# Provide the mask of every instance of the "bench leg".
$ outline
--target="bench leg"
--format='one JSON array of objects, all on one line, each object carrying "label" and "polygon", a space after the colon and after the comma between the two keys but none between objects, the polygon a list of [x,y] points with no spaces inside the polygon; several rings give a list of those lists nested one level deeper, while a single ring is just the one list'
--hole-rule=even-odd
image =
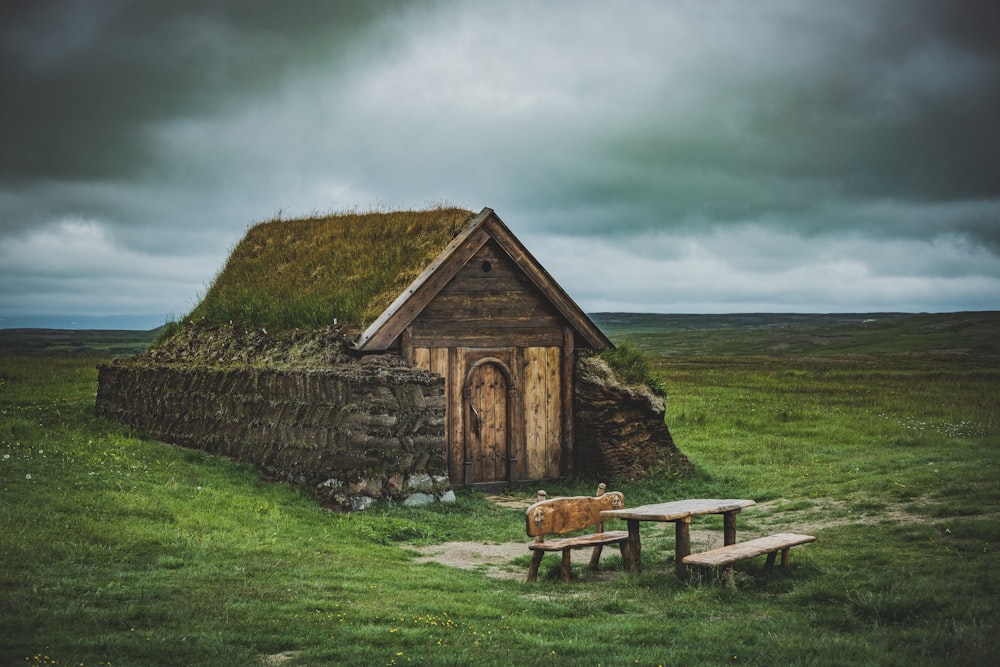
[{"label": "bench leg", "polygon": [[736,590],[734,567],[734,565],[730,564],[724,568],[724,580],[726,587],[732,590]]},{"label": "bench leg", "polygon": [[566,548],[562,552],[561,577],[563,582],[569,583],[570,580],[571,549]]},{"label": "bench leg", "polygon": [[593,548],[589,564],[589,568],[592,570],[597,570],[599,565],[599,561],[602,554],[603,547],[602,545],[598,545],[593,547]]},{"label": "bench leg", "polygon": [[776,557],[776,552],[769,552],[767,556],[764,567],[765,571],[769,571],[773,567]]},{"label": "bench leg", "polygon": [[527,580],[529,582],[537,581],[537,575],[541,560],[544,555],[544,551],[532,551],[532,557]]},{"label": "bench leg", "polygon": [[790,567],[790,547],[782,550],[781,566],[783,570],[788,570]]}]

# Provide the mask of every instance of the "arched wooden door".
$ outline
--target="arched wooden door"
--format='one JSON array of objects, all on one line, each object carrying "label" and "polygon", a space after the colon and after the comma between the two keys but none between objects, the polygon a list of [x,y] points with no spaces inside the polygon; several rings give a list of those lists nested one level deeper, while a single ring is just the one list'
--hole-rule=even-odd
[{"label": "arched wooden door", "polygon": [[510,441],[510,384],[508,372],[498,360],[482,360],[469,371],[463,393],[465,457],[465,484],[472,484],[509,481]]}]

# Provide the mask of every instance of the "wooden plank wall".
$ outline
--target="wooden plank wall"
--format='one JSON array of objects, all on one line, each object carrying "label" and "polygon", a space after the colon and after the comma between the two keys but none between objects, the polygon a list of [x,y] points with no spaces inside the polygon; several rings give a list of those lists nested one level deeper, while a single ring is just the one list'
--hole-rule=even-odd
[{"label": "wooden plank wall", "polygon": [[424,308],[411,324],[409,331],[414,346],[439,347],[562,346],[563,320],[554,307],[493,241],[485,245]]},{"label": "wooden plank wall", "polygon": [[[557,347],[531,347],[510,351],[506,356],[515,375],[513,381],[521,398],[512,402],[512,423],[510,427],[518,465],[515,477],[519,479],[542,479],[559,477],[562,473],[562,439],[565,431],[564,427],[562,350]],[[463,406],[462,387],[469,368],[468,357],[471,350],[413,347],[412,352],[412,365],[440,374],[446,379],[447,429],[449,456],[449,468],[453,482],[460,483],[464,464],[462,447],[457,445],[463,442]]]},{"label": "wooden plank wall", "polygon": [[445,376],[448,418],[449,468],[453,483],[463,483],[463,407],[462,390],[467,372],[474,362],[484,356],[495,356],[509,366],[518,397],[512,401],[511,431],[517,451],[517,479],[557,478],[566,472],[568,462],[563,460],[564,440],[572,437],[572,426],[563,419],[571,413],[572,389],[573,335],[552,305],[495,242],[487,242],[439,293],[424,308],[404,334],[401,348],[412,364]]},{"label": "wooden plank wall", "polygon": [[523,397],[525,428],[526,469],[527,479],[558,477],[560,473],[561,451],[560,443],[562,432],[561,350],[557,347],[530,347],[523,350],[523,374],[524,378]]}]

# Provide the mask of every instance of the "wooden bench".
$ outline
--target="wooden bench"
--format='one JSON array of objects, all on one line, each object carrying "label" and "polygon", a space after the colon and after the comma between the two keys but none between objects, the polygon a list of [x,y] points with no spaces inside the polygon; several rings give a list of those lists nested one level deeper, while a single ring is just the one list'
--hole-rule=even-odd
[{"label": "wooden bench", "polygon": [[[597,569],[603,545],[617,544],[627,569],[630,565],[628,532],[623,530],[605,531],[600,511],[624,508],[624,498],[622,492],[605,492],[605,486],[602,482],[596,496],[563,497],[546,499],[544,490],[538,492],[539,500],[526,509],[526,533],[536,540],[527,547],[533,552],[527,581],[536,581],[541,560],[546,552],[562,552],[561,580],[565,582],[570,582],[571,551],[575,549],[593,547],[589,565],[591,569]],[[582,532],[589,529],[592,533],[553,538],[547,536]]]},{"label": "wooden bench", "polygon": [[700,553],[691,554],[683,558],[684,564],[700,567],[706,579],[710,568],[727,566],[725,578],[728,587],[735,587],[732,564],[764,554],[768,554],[764,569],[769,569],[773,566],[777,552],[782,551],[781,567],[785,569],[789,568],[791,547],[816,541],[814,536],[790,533],[781,533],[737,543]]}]

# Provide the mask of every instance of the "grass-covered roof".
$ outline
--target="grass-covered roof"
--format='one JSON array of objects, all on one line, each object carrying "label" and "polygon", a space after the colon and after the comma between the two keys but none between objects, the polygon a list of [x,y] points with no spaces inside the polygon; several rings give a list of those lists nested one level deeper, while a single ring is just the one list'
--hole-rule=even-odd
[{"label": "grass-covered roof", "polygon": [[472,217],[471,211],[454,208],[437,208],[433,210],[336,214],[291,220],[279,219],[254,225],[236,247],[204,297],[186,319],[196,322],[218,323],[239,322],[247,325],[278,328],[318,328],[335,322],[368,325],[433,261]]}]

